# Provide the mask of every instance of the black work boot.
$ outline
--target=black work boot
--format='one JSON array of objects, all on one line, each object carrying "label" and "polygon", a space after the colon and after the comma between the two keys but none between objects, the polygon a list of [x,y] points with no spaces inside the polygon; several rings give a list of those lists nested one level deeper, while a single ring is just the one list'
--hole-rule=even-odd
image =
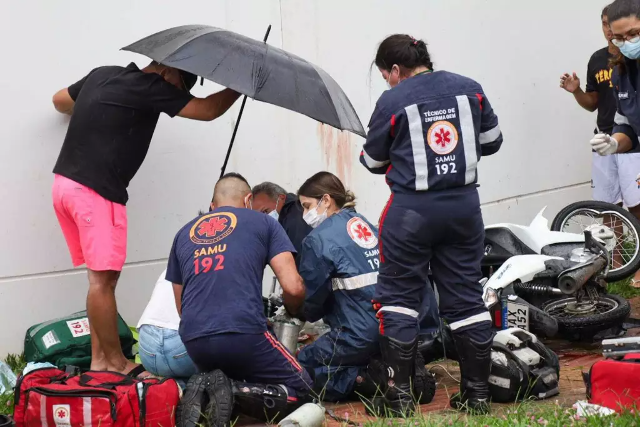
[{"label": "black work boot", "polygon": [[384,395],[385,385],[385,378],[386,369],[379,355],[371,358],[366,368],[362,368],[360,369],[354,385],[353,396],[352,396],[355,400],[366,399],[370,399],[374,397],[380,397]]},{"label": "black work boot", "polygon": [[[387,370],[379,355],[370,359],[369,365],[365,368],[361,369],[356,380],[352,397],[356,400],[364,399],[365,401],[377,397],[383,397],[385,388]],[[415,360],[414,375],[412,385],[412,397],[421,404],[427,404],[432,401],[435,393],[436,385],[435,379],[431,373],[426,369],[423,357],[417,352]]]},{"label": "black work boot", "polygon": [[493,335],[487,342],[478,342],[469,337],[467,334],[454,334],[454,339],[455,345],[459,358],[459,363],[461,375],[460,392],[451,398],[450,403],[452,408],[467,412],[474,414],[487,414],[490,410],[490,396],[488,384],[488,379],[490,374],[491,362],[491,347],[493,340]]},{"label": "black work boot", "polygon": [[[415,404],[412,387],[415,369],[415,362],[417,350],[417,338],[410,342],[403,342],[384,335],[380,335],[380,344],[383,362],[386,369],[384,389],[385,395],[383,400],[377,398],[373,399],[372,406],[373,412],[383,416],[404,417],[412,415],[415,410]],[[383,402],[384,409],[380,406]]]},{"label": "black work boot", "polygon": [[234,405],[234,396],[232,390],[232,384],[230,379],[220,370],[215,370],[209,374],[209,380],[207,383],[206,390],[209,398],[209,402],[206,408],[205,418],[209,426],[214,427],[230,427],[231,418]]},{"label": "black work boot", "polygon": [[284,386],[267,384],[255,384],[237,381],[233,381],[232,386],[236,409],[240,413],[256,419],[270,423],[277,423],[306,402],[306,399],[289,399],[287,391]]},{"label": "black work boot", "polygon": [[207,386],[210,381],[209,377],[207,373],[199,373],[192,376],[187,383],[186,388],[176,411],[176,427],[197,427],[203,419],[203,410],[208,402],[208,397],[206,393]]},{"label": "black work boot", "polygon": [[424,359],[418,351],[415,360],[415,370],[412,384],[413,396],[416,401],[420,404],[426,404],[431,403],[435,395],[436,389],[436,383],[435,378],[431,372],[426,368]]}]

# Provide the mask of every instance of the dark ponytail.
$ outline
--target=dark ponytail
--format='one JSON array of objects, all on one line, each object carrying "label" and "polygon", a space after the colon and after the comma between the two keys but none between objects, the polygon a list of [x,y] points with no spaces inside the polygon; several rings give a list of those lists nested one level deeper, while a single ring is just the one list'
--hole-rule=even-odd
[{"label": "dark ponytail", "polygon": [[431,70],[434,68],[425,42],[414,38],[408,35],[396,34],[388,37],[380,43],[374,62],[378,68],[390,72],[393,65],[397,65],[405,72],[423,66]]}]

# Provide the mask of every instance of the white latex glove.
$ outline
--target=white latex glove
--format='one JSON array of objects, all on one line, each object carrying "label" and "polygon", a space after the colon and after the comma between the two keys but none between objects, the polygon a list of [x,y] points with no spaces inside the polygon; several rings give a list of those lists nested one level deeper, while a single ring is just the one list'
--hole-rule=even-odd
[{"label": "white latex glove", "polygon": [[606,134],[600,134],[602,133],[596,135],[591,139],[590,143],[592,147],[598,154],[602,156],[611,155],[616,153],[618,148],[618,141]]}]

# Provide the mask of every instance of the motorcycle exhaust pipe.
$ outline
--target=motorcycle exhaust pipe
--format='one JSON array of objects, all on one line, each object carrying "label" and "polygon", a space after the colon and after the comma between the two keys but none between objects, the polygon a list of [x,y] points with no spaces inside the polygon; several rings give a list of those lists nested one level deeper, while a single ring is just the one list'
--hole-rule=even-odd
[{"label": "motorcycle exhaust pipe", "polygon": [[573,294],[579,290],[587,281],[590,278],[597,273],[605,268],[607,264],[607,260],[603,257],[599,257],[589,264],[579,266],[572,269],[566,270],[559,275],[558,282],[558,286],[562,293],[567,294]]}]

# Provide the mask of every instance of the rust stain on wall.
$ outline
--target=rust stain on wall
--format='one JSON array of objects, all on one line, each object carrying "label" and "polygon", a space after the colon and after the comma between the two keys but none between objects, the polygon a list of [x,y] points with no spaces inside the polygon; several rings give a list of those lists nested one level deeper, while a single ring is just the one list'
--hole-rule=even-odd
[{"label": "rust stain on wall", "polygon": [[354,159],[353,154],[351,136],[348,132],[338,130],[325,124],[318,124],[317,131],[324,163],[326,170],[336,174],[348,189],[350,186],[351,176]]}]

